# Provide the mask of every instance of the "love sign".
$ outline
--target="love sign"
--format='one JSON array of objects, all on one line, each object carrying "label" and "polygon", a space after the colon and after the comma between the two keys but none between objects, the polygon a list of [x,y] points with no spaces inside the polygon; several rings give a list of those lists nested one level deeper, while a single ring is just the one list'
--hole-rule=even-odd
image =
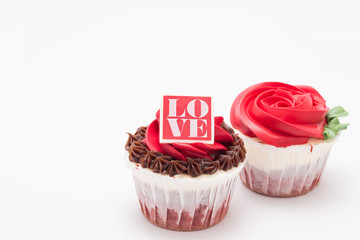
[{"label": "love sign", "polygon": [[188,143],[197,142],[201,142],[210,144],[214,144],[214,121],[212,107],[212,101],[211,97],[197,96],[163,96],[160,111],[160,143],[184,142]]}]

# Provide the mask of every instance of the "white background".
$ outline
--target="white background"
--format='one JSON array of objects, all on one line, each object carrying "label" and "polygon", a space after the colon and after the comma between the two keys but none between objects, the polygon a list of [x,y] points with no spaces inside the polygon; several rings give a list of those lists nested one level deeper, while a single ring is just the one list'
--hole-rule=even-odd
[{"label": "white background", "polygon": [[[12,1],[0,0],[0,239],[225,239],[359,239],[360,203],[359,111],[360,65],[360,4],[358,0],[318,1],[208,1],[185,0],[143,1]],[[265,197],[251,192],[239,183],[227,216],[221,223],[207,230],[185,233],[169,231],[150,225],[141,214],[131,174],[122,161],[127,132],[134,132],[137,127],[149,124],[154,118],[162,94],[210,95],[214,97],[215,115],[223,115],[228,122],[231,103],[240,91],[252,84],[264,81],[280,81],[292,84],[312,85],[327,99],[328,106],[343,105],[351,114],[343,121],[352,123],[334,147],[319,186],[305,196],[286,199]]]}]

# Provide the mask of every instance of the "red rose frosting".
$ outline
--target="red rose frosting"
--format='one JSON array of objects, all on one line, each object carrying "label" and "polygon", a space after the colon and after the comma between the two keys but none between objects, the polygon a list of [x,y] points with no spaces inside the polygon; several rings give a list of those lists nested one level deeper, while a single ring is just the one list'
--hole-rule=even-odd
[{"label": "red rose frosting", "polygon": [[213,153],[217,151],[223,151],[228,149],[221,143],[227,144],[234,141],[230,133],[223,129],[220,125],[224,122],[222,117],[215,117],[214,121],[215,123],[215,127],[214,136],[215,140],[214,144],[194,143],[180,143],[164,144],[159,142],[159,110],[156,115],[156,119],[150,123],[146,132],[146,139],[145,137],[146,144],[151,151],[157,151],[175,158],[186,161],[186,157],[193,157],[198,158],[213,159]]},{"label": "red rose frosting", "polygon": [[324,126],[327,124],[326,119],[326,115],[329,110],[324,99],[315,89],[309,86],[294,86],[278,82],[266,82],[251,86],[239,94],[233,103],[230,115],[231,124],[242,133],[250,137],[257,137],[266,143],[279,147],[284,147],[292,145],[303,144],[307,143],[309,137],[323,138]]}]

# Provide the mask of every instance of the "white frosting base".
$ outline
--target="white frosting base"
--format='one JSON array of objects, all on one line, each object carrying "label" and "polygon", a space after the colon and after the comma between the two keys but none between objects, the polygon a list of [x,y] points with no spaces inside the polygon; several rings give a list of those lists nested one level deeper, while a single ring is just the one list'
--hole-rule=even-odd
[{"label": "white frosting base", "polygon": [[147,182],[152,184],[156,184],[163,187],[175,189],[190,190],[197,190],[200,188],[208,188],[211,186],[218,185],[222,184],[230,179],[237,177],[239,173],[245,164],[246,161],[240,163],[238,167],[233,167],[227,171],[221,170],[217,170],[213,175],[203,174],[195,178],[185,174],[181,174],[171,177],[167,174],[154,173],[150,169],[146,168],[142,168],[140,164],[137,164],[129,161],[129,155],[127,151],[124,155],[124,159],[128,167],[132,170],[134,177],[140,178],[143,182]]},{"label": "white frosting base", "polygon": [[251,138],[239,133],[239,135],[244,141],[247,152],[247,163],[257,168],[269,171],[270,170],[283,169],[285,164],[286,166],[293,165],[302,165],[307,164],[312,161],[316,161],[318,159],[322,156],[328,154],[332,146],[339,136],[329,140],[325,140],[313,138],[309,139],[308,143],[301,145],[294,145],[286,147],[277,147],[264,143],[257,137]]}]

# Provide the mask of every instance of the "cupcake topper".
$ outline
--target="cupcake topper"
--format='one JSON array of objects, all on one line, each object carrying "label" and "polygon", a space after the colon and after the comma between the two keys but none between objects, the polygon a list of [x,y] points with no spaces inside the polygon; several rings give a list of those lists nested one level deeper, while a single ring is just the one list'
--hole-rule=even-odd
[{"label": "cupcake topper", "polygon": [[192,143],[197,142],[210,144],[214,144],[214,120],[212,108],[212,98],[205,96],[170,96],[166,95],[162,97],[162,104],[161,104],[159,120],[160,124],[160,143]]}]

